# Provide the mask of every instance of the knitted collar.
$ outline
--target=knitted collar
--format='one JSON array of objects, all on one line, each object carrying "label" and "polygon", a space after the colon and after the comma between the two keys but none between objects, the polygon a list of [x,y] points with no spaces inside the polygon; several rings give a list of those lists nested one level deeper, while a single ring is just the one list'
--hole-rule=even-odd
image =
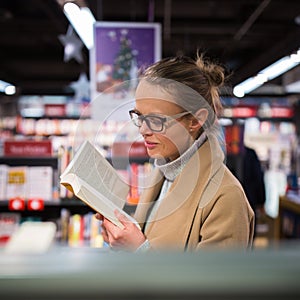
[{"label": "knitted collar", "polygon": [[154,162],[155,167],[156,167],[163,173],[165,178],[168,180],[173,182],[178,174],[179,174],[192,156],[200,147],[205,141],[206,139],[206,134],[202,133],[199,138],[194,141],[194,142],[183,154],[173,161],[168,162],[167,163],[165,159],[156,159]]}]

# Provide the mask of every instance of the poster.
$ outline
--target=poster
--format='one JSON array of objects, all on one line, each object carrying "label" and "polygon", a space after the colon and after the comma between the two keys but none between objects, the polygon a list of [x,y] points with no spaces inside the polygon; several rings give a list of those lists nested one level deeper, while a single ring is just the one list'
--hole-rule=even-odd
[{"label": "poster", "polygon": [[137,85],[137,80],[139,73],[153,63],[161,59],[161,29],[160,24],[156,23],[111,22],[96,22],[94,26],[94,47],[91,51],[90,56],[91,102],[91,118],[98,121],[105,121],[112,118],[115,120],[123,120],[128,119],[128,110],[133,106],[134,92]]}]

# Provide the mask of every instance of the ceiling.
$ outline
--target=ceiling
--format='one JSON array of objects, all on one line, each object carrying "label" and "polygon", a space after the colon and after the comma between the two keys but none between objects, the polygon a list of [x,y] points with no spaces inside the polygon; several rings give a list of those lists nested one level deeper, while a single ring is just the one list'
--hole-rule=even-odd
[{"label": "ceiling", "polygon": [[[300,45],[300,0],[225,0],[221,1],[213,0],[127,0],[85,0],[86,3],[92,11],[97,21],[160,22],[162,27],[162,58],[180,53],[194,57],[197,49],[205,52],[208,57],[216,59],[227,67],[228,71],[233,73],[230,81],[232,85],[237,84],[283,56],[290,54],[298,49]],[[74,92],[70,87],[71,82],[77,81],[81,72],[89,73],[89,52],[84,46],[82,50],[83,62],[79,64],[75,59],[64,62],[64,47],[58,38],[61,34],[65,35],[69,24],[57,0],[0,0],[0,79],[10,82],[17,85],[19,94],[69,94]],[[282,79],[278,78],[276,84],[282,84]]]}]

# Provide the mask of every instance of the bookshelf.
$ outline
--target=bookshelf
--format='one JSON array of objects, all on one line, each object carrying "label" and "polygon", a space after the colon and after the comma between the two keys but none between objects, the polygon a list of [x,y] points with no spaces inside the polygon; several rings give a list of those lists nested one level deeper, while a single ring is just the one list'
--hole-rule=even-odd
[{"label": "bookshelf", "polygon": [[15,156],[7,157],[4,156],[0,157],[0,164],[7,164],[11,166],[31,165],[32,166],[50,166],[54,169],[57,169],[58,165],[58,157],[51,157],[53,156],[46,157],[13,157]]},{"label": "bookshelf", "polygon": [[[58,232],[58,240],[66,240],[62,236],[62,227],[66,226],[65,222],[67,217],[70,226],[73,221],[81,219],[84,223],[85,231],[91,221],[91,217],[95,212],[71,193],[67,193],[59,183],[59,177],[61,173],[72,158],[73,152],[86,139],[91,141],[98,146],[102,153],[113,166],[130,181],[130,165],[143,165],[149,161],[141,152],[137,156],[133,154],[128,159],[129,153],[124,153],[124,148],[122,142],[127,141],[128,132],[123,132],[124,122],[113,120],[102,122],[91,119],[88,101],[75,102],[71,99],[58,96],[26,96],[20,98],[14,103],[12,111],[7,111],[7,105],[0,105],[1,109],[0,122],[0,165],[6,165],[10,167],[26,166],[31,167],[51,167],[53,171],[53,198],[44,201],[41,209],[28,209],[28,199],[24,198],[24,208],[17,210],[11,210],[11,199],[3,198],[0,202],[0,214],[18,214],[20,222],[28,220],[47,221],[52,221],[57,224]],[[47,156],[34,155],[15,155],[5,156],[4,141],[8,140],[29,141],[50,141],[52,145],[52,154]],[[121,143],[118,143],[120,152],[111,154],[112,145],[115,141],[116,135],[121,129],[122,133]],[[132,215],[135,211],[137,199],[130,199],[123,210]],[[142,149],[138,147],[134,149],[140,150],[144,153]],[[36,108],[40,109],[36,115]]]},{"label": "bookshelf", "polygon": [[[24,208],[11,210],[11,199],[0,200],[0,215],[4,213],[8,213],[13,215],[18,214],[20,222],[27,221],[53,221],[57,226],[57,240],[64,243],[68,242],[68,237],[62,237],[62,228],[66,226],[71,233],[73,227],[78,227],[80,223],[81,232],[84,232],[86,236],[82,235],[81,240],[77,241],[73,239],[71,246],[91,245],[91,233],[87,233],[96,230],[91,228],[97,226],[99,232],[100,230],[100,225],[93,224],[100,221],[93,221],[95,212],[72,194],[66,194],[65,197],[61,197],[59,190],[59,177],[60,173],[59,169],[61,164],[61,157],[57,156],[45,157],[15,157],[11,156],[5,157],[1,156],[0,159],[0,164],[6,165],[11,167],[24,166],[42,166],[40,167],[49,166],[53,169],[53,198],[48,200],[43,201],[43,204],[42,208],[36,209],[29,208],[29,200],[24,197]],[[114,157],[113,159],[107,158],[110,163],[114,162],[114,167],[128,173],[130,164],[137,164],[141,165],[149,160],[145,157],[130,157],[130,159],[123,157]],[[124,210],[131,215],[133,215],[137,203],[131,200],[125,205]],[[63,225],[67,221],[67,225]],[[73,224],[77,221],[77,225]],[[1,231],[0,233],[0,240],[1,238]]]}]

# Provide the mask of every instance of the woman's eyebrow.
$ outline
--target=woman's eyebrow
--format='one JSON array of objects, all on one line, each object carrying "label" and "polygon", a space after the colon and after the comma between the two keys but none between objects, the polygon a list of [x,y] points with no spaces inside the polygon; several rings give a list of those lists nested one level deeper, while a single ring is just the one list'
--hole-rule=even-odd
[{"label": "woman's eyebrow", "polygon": [[[164,116],[164,114],[160,112],[152,112],[148,114],[146,114],[146,115],[153,116],[159,115],[160,116]],[[138,109],[134,108],[132,110],[136,113],[140,115],[144,115],[144,114],[141,113]]]},{"label": "woman's eyebrow", "polygon": [[135,113],[140,114],[141,114],[141,112],[135,108],[132,109]]}]

